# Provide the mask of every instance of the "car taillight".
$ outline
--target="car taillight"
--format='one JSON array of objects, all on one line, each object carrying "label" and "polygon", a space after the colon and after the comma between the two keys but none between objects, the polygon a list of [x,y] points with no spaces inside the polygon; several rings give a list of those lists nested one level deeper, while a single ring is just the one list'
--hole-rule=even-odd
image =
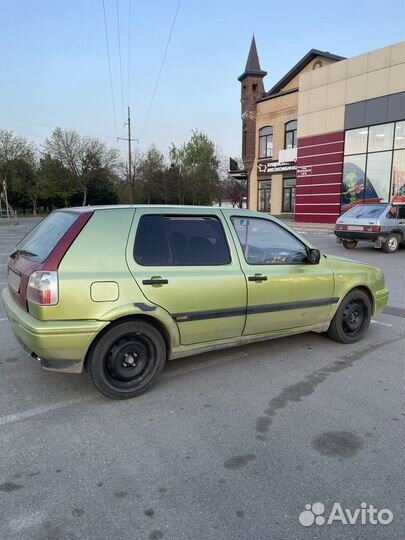
[{"label": "car taillight", "polygon": [[340,224],[336,224],[335,226],[335,230],[347,230],[347,225]]},{"label": "car taillight", "polygon": [[51,306],[57,304],[59,299],[58,286],[58,275],[56,271],[35,271],[30,275],[27,290],[27,300],[39,305],[47,305]]},{"label": "car taillight", "polygon": [[363,226],[363,230],[366,232],[379,233],[381,231],[381,227],[380,226],[372,225],[370,226]]}]

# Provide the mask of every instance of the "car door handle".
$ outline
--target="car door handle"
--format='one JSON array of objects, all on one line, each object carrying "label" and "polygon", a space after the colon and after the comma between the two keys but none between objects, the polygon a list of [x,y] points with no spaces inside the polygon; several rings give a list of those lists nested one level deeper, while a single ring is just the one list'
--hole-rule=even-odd
[{"label": "car door handle", "polygon": [[146,279],[142,281],[143,285],[164,285],[169,283],[167,279],[165,279],[160,276],[153,276],[149,279]]},{"label": "car door handle", "polygon": [[267,276],[260,274],[255,274],[254,276],[250,276],[248,277],[248,281],[258,282],[265,281],[267,280]]}]

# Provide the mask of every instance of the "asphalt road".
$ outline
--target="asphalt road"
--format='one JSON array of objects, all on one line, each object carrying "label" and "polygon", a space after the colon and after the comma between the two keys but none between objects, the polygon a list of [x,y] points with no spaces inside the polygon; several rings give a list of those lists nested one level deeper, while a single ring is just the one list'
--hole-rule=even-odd
[{"label": "asphalt road", "polygon": [[[404,491],[405,479],[404,424],[404,284],[405,250],[389,256],[366,245],[351,252],[337,246],[329,231],[303,231],[307,238],[326,253],[337,254],[383,267],[391,293],[392,312],[375,318],[365,339],[354,345],[340,345],[319,334],[308,334],[170,362],[155,388],[133,401],[115,402],[102,398],[84,376],[46,373],[18,347],[0,306],[0,538],[7,540],[118,539],[256,540],[373,539],[403,540],[405,533]],[[323,503],[326,518],[335,502],[354,512],[363,503],[394,513],[390,524],[346,524],[338,522],[302,526],[298,519],[306,504]],[[17,240],[33,225],[31,220],[17,226],[0,227],[0,289],[5,285],[7,256]]]}]

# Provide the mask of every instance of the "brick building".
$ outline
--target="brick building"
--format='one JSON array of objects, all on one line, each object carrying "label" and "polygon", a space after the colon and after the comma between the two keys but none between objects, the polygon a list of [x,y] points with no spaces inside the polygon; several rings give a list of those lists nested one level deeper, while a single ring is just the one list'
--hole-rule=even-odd
[{"label": "brick building", "polygon": [[242,155],[249,186],[249,208],[284,216],[294,216],[297,221],[334,222],[340,213],[354,203],[389,199],[405,188],[405,42],[349,59],[312,48],[278,83],[265,93],[263,80],[267,73],[261,69],[255,41],[253,37],[244,73],[237,79],[241,82]]}]

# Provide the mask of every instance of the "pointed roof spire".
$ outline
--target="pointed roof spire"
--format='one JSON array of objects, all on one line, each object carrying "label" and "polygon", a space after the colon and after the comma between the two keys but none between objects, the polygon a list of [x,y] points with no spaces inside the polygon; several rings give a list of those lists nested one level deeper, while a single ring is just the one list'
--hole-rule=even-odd
[{"label": "pointed roof spire", "polygon": [[254,34],[253,35],[244,73],[237,79],[242,82],[248,75],[259,77],[263,77],[268,74],[261,69],[257,51],[255,39]]}]

